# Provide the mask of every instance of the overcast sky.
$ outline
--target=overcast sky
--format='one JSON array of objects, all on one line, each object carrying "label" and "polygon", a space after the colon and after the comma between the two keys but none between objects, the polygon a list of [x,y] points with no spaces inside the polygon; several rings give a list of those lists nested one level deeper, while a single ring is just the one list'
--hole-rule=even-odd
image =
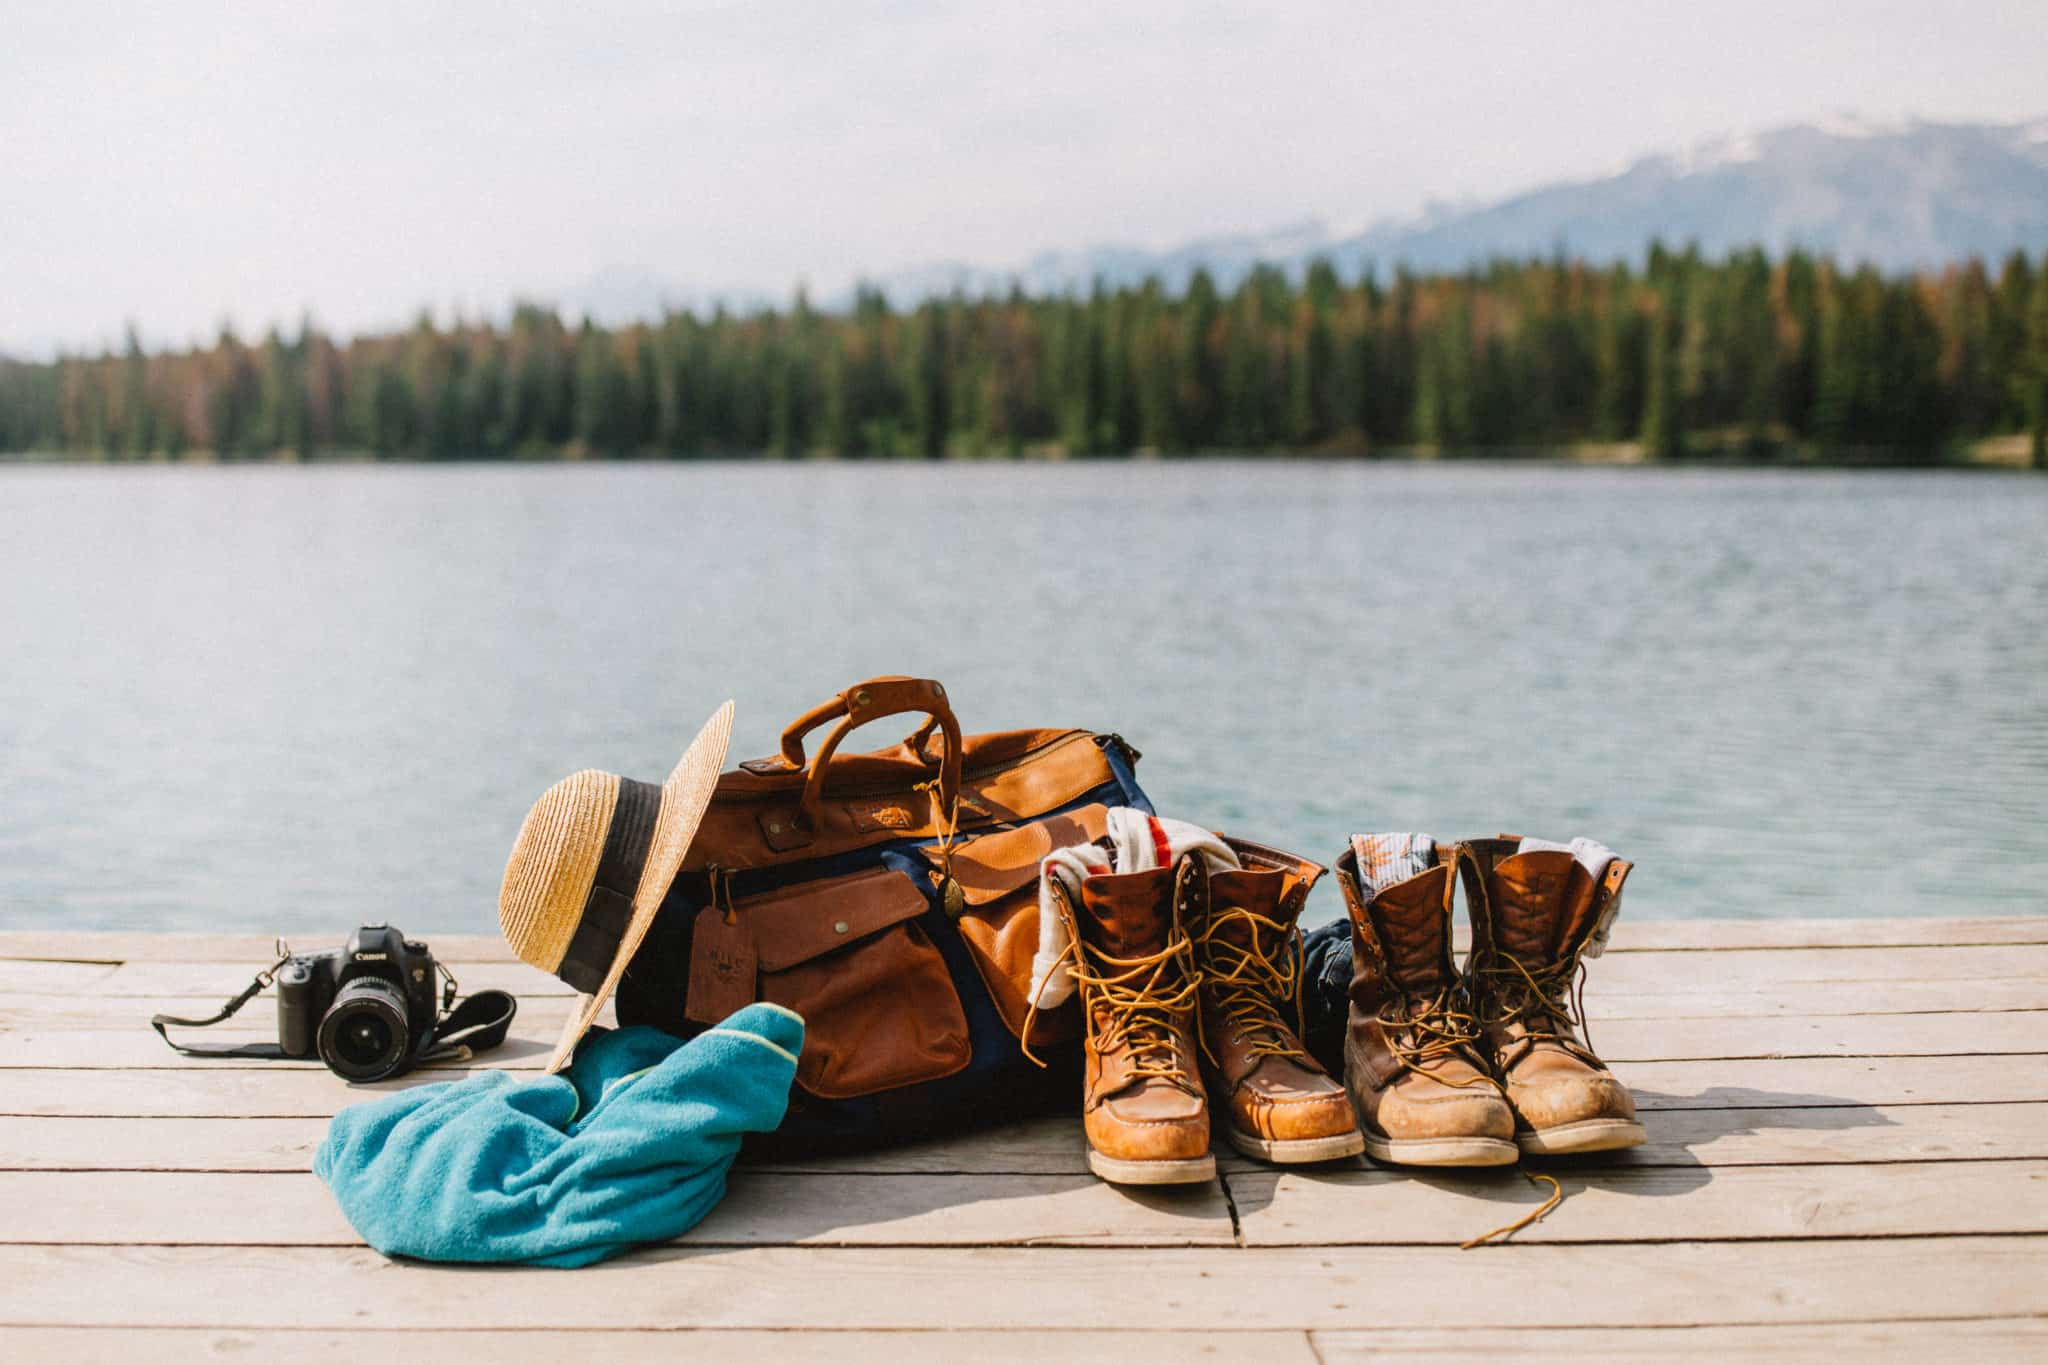
[{"label": "overcast sky", "polygon": [[1321,218],[1341,227],[1415,211],[1430,199],[1488,198],[1554,179],[1592,177],[1643,153],[1836,113],[2009,121],[2048,115],[2048,6],[2022,3],[1511,3],[1027,4],[420,3],[308,0],[272,5],[0,0],[0,346],[20,350],[111,341],[130,317],[153,339],[187,339],[229,315],[247,332],[307,310],[343,332],[403,320],[423,305],[493,311],[511,294],[557,291],[609,266],[644,267],[688,290],[833,291],[861,273],[952,259],[1000,267],[1047,248],[1120,240],[1152,245]]}]

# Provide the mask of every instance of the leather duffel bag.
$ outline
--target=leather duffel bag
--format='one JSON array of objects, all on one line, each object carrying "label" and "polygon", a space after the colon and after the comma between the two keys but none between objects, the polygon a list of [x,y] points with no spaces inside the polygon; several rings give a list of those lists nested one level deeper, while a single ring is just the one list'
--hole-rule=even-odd
[{"label": "leather duffel bag", "polygon": [[[880,677],[855,685],[790,723],[777,756],[743,763],[722,776],[678,877],[617,990],[617,1017],[687,1037],[755,999],[783,1004],[805,1018],[806,1036],[791,1104],[777,1138],[814,1150],[870,1145],[1077,1104],[1081,1020],[1075,1000],[1032,1016],[1028,982],[1038,941],[1039,861],[1052,849],[1102,837],[1110,806],[1152,807],[1133,776],[1138,754],[1118,736],[1079,729],[1039,729],[963,735],[943,686],[925,678]],[[842,754],[846,736],[871,720],[921,714],[924,723],[895,746],[870,753]],[[813,754],[805,738],[836,720]]]}]

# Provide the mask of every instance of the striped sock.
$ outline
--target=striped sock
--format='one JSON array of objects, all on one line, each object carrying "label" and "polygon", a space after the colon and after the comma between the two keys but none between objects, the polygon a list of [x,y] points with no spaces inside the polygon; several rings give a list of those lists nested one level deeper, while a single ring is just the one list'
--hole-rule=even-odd
[{"label": "striped sock", "polygon": [[1436,843],[1432,836],[1422,833],[1355,834],[1351,841],[1365,898],[1369,901],[1388,888],[1421,873],[1438,862]]}]

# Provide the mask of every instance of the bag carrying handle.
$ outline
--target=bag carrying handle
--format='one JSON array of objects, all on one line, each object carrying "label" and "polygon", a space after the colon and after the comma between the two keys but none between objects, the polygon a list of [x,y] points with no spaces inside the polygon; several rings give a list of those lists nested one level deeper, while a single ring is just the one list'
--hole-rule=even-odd
[{"label": "bag carrying handle", "polygon": [[[962,735],[942,685],[933,680],[894,675],[874,678],[848,688],[792,722],[782,735],[781,753],[784,763],[794,770],[809,770],[799,807],[799,819],[806,828],[816,830],[824,779],[832,757],[849,732],[874,720],[895,714],[913,713],[927,715],[931,719],[913,735],[913,751],[924,756],[924,741],[934,723],[944,735],[944,750],[939,762],[938,792],[941,809],[949,815],[956,809],[960,783]],[[842,718],[806,764],[804,736],[834,718]]]}]

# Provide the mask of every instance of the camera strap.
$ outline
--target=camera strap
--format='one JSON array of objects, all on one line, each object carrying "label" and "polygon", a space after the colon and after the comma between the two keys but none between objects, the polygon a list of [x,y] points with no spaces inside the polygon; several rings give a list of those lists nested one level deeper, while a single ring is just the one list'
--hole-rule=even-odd
[{"label": "camera strap", "polygon": [[219,1011],[204,1019],[190,1019],[159,1013],[152,1016],[151,1024],[168,1045],[181,1054],[198,1057],[229,1057],[279,1059],[286,1055],[276,1043],[255,1042],[230,1046],[198,1046],[183,1044],[171,1039],[166,1031],[169,1025],[196,1028],[218,1024],[230,1018],[271,984],[276,971],[291,959],[290,950],[281,941],[277,944],[280,956],[276,962],[256,975],[245,989],[225,1003]]},{"label": "camera strap", "polygon": [[[517,1011],[516,998],[502,990],[480,990],[454,1005],[455,981],[443,966],[447,987],[442,999],[442,1013],[413,1055],[413,1062],[463,1060],[502,1044]],[[211,1046],[182,1043],[169,1037],[167,1027],[202,1028],[226,1021],[272,984],[275,974],[293,955],[280,941],[278,960],[256,975],[245,989],[224,1003],[219,1011],[201,1020],[159,1013],[152,1016],[151,1024],[168,1045],[182,1055],[207,1058],[283,1059],[288,1056],[278,1044],[262,1042]]]}]

